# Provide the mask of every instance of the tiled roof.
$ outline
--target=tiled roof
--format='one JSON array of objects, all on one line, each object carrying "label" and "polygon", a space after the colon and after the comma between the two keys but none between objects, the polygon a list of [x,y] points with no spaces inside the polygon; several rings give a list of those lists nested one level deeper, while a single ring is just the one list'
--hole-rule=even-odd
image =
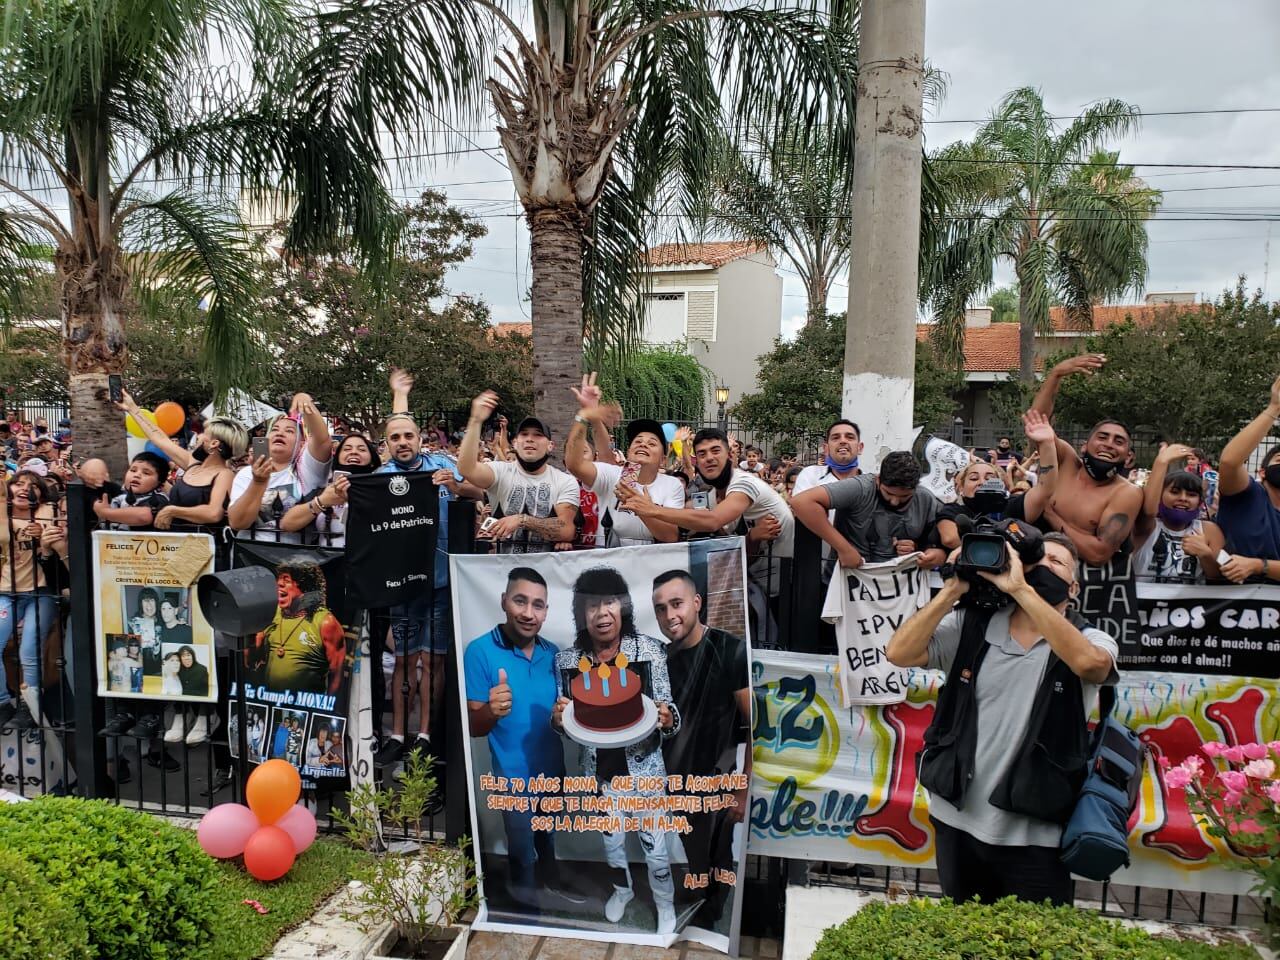
[{"label": "tiled roof", "polygon": [[652,266],[670,266],[692,264],[705,264],[714,268],[718,268],[732,261],[765,251],[766,247],[753,242],[741,241],[726,241],[697,244],[664,244],[651,248],[646,255],[647,262]]},{"label": "tiled roof", "polygon": [[[1019,325],[1014,323],[1001,323],[983,327],[966,328],[964,346],[965,372],[1007,372],[1019,366]],[[927,340],[933,328],[929,325],[916,325],[916,341]],[[1043,365],[1037,360],[1037,369]]]},{"label": "tiled roof", "polygon": [[516,334],[527,337],[531,337],[532,333],[532,322],[502,322],[494,324],[492,328],[492,335],[496,337]]}]

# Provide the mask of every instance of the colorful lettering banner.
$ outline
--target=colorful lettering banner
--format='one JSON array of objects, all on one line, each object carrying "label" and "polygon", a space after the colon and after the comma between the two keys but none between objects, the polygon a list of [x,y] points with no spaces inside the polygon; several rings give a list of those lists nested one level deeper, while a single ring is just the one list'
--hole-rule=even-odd
[{"label": "colorful lettering banner", "polygon": [[[933,715],[941,673],[913,669],[907,702],[885,706],[840,708],[836,684],[836,658],[762,651],[754,657],[754,761],[749,845],[751,853],[796,859],[931,868],[934,843],[925,791],[917,786],[915,758]],[[1219,893],[1247,893],[1253,882],[1248,873],[1226,867],[1233,855],[1192,816],[1183,790],[1167,790],[1161,775],[1161,758],[1176,766],[1192,754],[1213,765],[1202,749],[1204,742],[1242,743],[1280,739],[1280,682],[1272,679],[1186,675],[1129,671],[1122,673],[1115,716],[1135,730],[1149,750],[1139,803],[1130,823],[1131,866],[1112,877],[1117,883]]]}]

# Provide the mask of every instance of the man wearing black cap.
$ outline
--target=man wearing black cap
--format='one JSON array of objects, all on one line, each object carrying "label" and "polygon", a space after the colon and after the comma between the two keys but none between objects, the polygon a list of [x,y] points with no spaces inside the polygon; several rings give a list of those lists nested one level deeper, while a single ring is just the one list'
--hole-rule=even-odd
[{"label": "man wearing black cap", "polygon": [[466,432],[459,449],[458,468],[465,480],[485,491],[486,499],[495,512],[501,511],[501,517],[484,534],[496,540],[522,539],[531,549],[549,548],[552,543],[571,541],[575,534],[574,518],[580,504],[578,483],[571,475],[548,464],[552,447],[551,432],[541,420],[532,416],[524,418],[516,427],[511,443],[517,458],[514,462],[479,462],[480,435],[483,425],[498,407],[499,397],[491,391],[486,391],[473,400]]},{"label": "man wearing black cap", "polygon": [[657,506],[681,509],[685,505],[684,486],[680,481],[660,471],[668,449],[661,425],[656,420],[636,419],[627,424],[626,466],[596,461],[587,440],[588,427],[599,427],[603,433],[621,416],[620,408],[601,404],[602,393],[594,373],[583,376],[581,388],[571,388],[581,407],[566,442],[565,463],[571,473],[597,496],[602,529],[607,531],[603,546],[629,546],[678,541],[679,528],[674,524],[653,518],[641,518],[618,506],[616,490],[625,481],[629,487],[643,489]]}]

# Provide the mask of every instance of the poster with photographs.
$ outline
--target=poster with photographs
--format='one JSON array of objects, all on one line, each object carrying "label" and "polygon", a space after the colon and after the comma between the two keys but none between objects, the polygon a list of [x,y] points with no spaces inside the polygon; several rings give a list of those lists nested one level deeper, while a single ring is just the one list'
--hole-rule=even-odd
[{"label": "poster with photographs", "polygon": [[194,582],[213,568],[214,538],[202,533],[99,531],[93,534],[92,550],[94,582],[98,601],[95,605],[95,631],[99,696],[193,702],[213,702],[217,696],[216,667],[213,631],[200,612]]},{"label": "poster with photographs", "polygon": [[475,926],[485,929],[661,947],[688,939],[737,955],[750,769],[749,735],[752,704],[743,540],[727,538],[689,543],[541,554],[451,557],[452,588],[468,779],[483,900]]},{"label": "poster with photographs", "polygon": [[[321,781],[347,777],[347,720],[354,645],[359,626],[346,601],[345,561],[341,550],[241,540],[235,544],[234,565],[267,567],[276,575],[277,609],[269,627],[247,640],[242,667],[245,690],[245,739],[250,764],[281,758],[298,768],[305,787]],[[236,759],[240,752],[238,688],[232,681],[229,742]]]}]

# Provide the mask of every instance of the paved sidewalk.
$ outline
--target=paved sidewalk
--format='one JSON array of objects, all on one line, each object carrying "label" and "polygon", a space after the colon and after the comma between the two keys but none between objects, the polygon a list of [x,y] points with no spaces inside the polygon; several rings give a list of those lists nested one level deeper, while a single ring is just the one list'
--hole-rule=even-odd
[{"label": "paved sidewalk", "polygon": [[[472,931],[468,945],[467,960],[712,960],[725,954],[697,944],[680,944],[670,949],[624,944],[603,944],[577,939],[529,936],[515,934]],[[739,956],[744,960],[774,960],[780,956],[780,946],[777,940],[743,936]]]}]

